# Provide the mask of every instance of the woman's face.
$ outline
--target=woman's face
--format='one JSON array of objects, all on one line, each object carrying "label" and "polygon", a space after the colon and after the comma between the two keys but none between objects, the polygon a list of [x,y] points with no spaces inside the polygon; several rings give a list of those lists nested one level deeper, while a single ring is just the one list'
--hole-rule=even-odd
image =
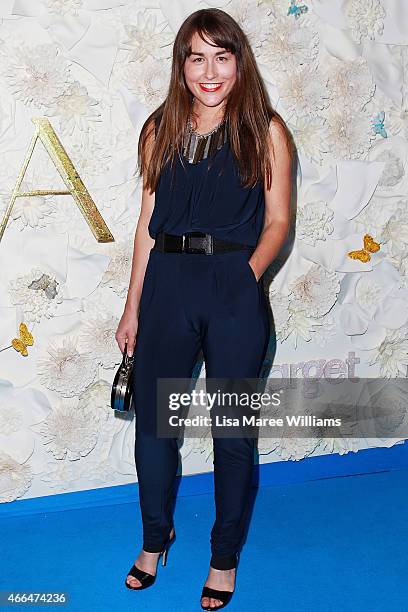
[{"label": "woman's face", "polygon": [[184,66],[184,73],[187,86],[197,100],[206,106],[215,107],[221,104],[227,97],[234,85],[236,78],[236,60],[235,55],[221,47],[215,47],[202,40],[196,32],[192,37],[191,46],[192,54],[186,58]]}]

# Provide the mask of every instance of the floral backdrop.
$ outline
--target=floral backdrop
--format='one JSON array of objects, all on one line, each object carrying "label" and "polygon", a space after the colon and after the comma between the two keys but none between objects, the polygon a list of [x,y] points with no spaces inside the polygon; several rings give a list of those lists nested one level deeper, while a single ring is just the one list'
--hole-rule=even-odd
[{"label": "floral backdrop", "polygon": [[[0,7],[0,208],[3,217],[34,129],[32,117],[48,117],[116,240],[105,244],[96,241],[73,199],[59,194],[17,198],[0,245],[0,502],[135,481],[133,415],[115,415],[109,406],[111,384],[121,356],[114,337],[128,288],[134,232],[140,208],[141,184],[136,172],[138,135],[146,116],[164,100],[169,80],[173,39],[184,18],[196,9],[213,6],[227,11],[240,23],[249,38],[272,102],[290,126],[298,151],[296,237],[292,251],[272,283],[270,270],[264,275],[275,322],[278,345],[273,365],[304,370],[331,359],[345,361],[351,355],[357,360],[359,376],[406,377],[408,362],[408,206],[407,202],[408,106],[408,4],[403,0],[280,0],[216,2],[96,0],[2,0]],[[301,459],[311,455],[346,452],[400,443],[402,439],[316,439],[260,439],[260,463]],[[64,189],[64,185],[41,143],[37,143],[21,189]],[[187,440],[181,448],[184,474],[212,471],[212,441]],[[23,321],[35,339],[25,356],[10,345]],[[366,235],[377,245],[377,250],[369,250]],[[355,259],[348,253],[361,251]]]}]

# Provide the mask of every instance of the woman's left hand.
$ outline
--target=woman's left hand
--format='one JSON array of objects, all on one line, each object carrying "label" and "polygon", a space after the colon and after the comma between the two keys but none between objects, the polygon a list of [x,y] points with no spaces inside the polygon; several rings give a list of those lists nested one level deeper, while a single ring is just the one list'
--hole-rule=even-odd
[{"label": "woman's left hand", "polygon": [[260,277],[258,275],[254,269],[250,262],[250,260],[248,260],[248,263],[252,269],[252,270],[257,282],[258,282]]}]

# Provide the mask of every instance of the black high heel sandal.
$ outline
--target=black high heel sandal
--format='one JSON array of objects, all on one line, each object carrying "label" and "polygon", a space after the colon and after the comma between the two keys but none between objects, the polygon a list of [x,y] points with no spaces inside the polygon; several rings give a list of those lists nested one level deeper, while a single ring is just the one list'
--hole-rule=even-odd
[{"label": "black high heel sandal", "polygon": [[[234,592],[226,591],[221,591],[207,586],[203,586],[202,592],[200,600],[201,608],[206,611],[213,610],[211,611],[218,610],[225,607],[230,601]],[[220,567],[216,568],[210,561],[210,566],[216,569],[231,569],[237,568],[238,560],[238,554],[233,556],[233,558],[226,558],[228,567]],[[216,599],[221,600],[223,604],[216,606],[204,606],[201,602],[204,597]],[[229,568],[228,565],[231,565],[231,560],[235,565],[231,568]]]},{"label": "black high heel sandal", "polygon": [[[149,587],[153,585],[156,579],[157,572],[154,576],[140,569],[134,564],[133,564],[127,575],[125,579],[125,586],[132,590],[141,590]],[[167,540],[164,547],[163,551],[161,551],[159,555],[158,561],[160,560],[160,556],[162,556],[162,566],[165,567],[167,560],[168,550],[170,546],[174,541],[176,536],[175,531],[172,537]],[[131,586],[127,581],[129,575],[139,580],[141,584],[140,586]]]}]

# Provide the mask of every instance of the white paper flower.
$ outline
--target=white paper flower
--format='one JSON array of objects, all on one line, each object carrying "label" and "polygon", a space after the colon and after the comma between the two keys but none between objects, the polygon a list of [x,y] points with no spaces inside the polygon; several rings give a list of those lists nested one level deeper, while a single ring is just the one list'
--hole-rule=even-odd
[{"label": "white paper flower", "polygon": [[316,449],[321,439],[302,437],[299,438],[283,437],[281,438],[266,438],[262,445],[263,453],[275,451],[276,455],[282,460],[291,460],[298,461],[312,454]]},{"label": "white paper flower", "polygon": [[399,430],[403,437],[398,439],[405,440],[408,415],[406,396],[406,377],[389,377],[388,382],[383,379],[373,379],[368,382],[364,394],[367,398],[364,402],[359,411],[359,419],[362,423],[362,432],[367,437],[377,438],[377,440],[384,440],[388,442],[397,442]]},{"label": "white paper flower", "polygon": [[324,345],[333,334],[332,320],[329,328],[325,331],[323,328],[326,321],[325,317],[335,304],[340,287],[339,279],[337,274],[315,264],[310,269],[307,273],[297,278],[289,284],[289,296],[275,290],[271,287],[269,291],[269,297],[271,304],[276,331],[276,338],[282,342],[291,336],[294,347],[297,349],[299,338],[306,342],[311,341],[317,331],[316,339],[319,345]]},{"label": "white paper flower", "polygon": [[0,435],[10,435],[19,431],[23,429],[25,426],[22,409],[22,407],[17,405],[13,406],[8,404],[6,408],[6,406],[0,408]]},{"label": "white paper flower", "polygon": [[355,295],[356,299],[355,303],[359,305],[369,318],[373,316],[382,298],[382,293],[383,289],[380,284],[375,282],[372,274],[362,274],[356,284],[356,288]]},{"label": "white paper flower", "polygon": [[408,257],[408,201],[399,200],[397,209],[386,223],[380,236],[380,240],[386,242],[389,253],[394,257]]},{"label": "white paper flower", "polygon": [[78,482],[82,469],[82,461],[56,461],[53,459],[47,463],[44,471],[39,474],[39,478],[44,482],[52,489],[59,491],[71,490],[76,490],[78,487]]},{"label": "white paper flower", "polygon": [[331,234],[334,228],[332,222],[334,215],[334,211],[327,206],[326,202],[321,201],[307,202],[305,205],[298,207],[296,227],[298,239],[302,240],[308,244],[315,246],[317,241],[325,241],[327,236]]},{"label": "white paper flower", "polygon": [[204,435],[199,438],[194,438],[186,437],[180,449],[183,460],[186,460],[189,456],[197,455],[204,459],[205,463],[212,463],[214,455],[213,448],[213,441],[210,432],[208,435]]},{"label": "white paper flower", "polygon": [[79,338],[79,346],[80,350],[85,351],[91,350],[95,361],[106,368],[112,368],[121,362],[122,356],[115,338],[115,334],[120,320],[115,316],[106,312],[103,316],[93,316],[84,322],[81,334]]},{"label": "white paper flower", "polygon": [[232,0],[222,9],[234,18],[246,34],[256,57],[259,53],[259,49],[263,43],[273,31],[273,16],[271,13],[271,8],[265,3],[258,3],[257,0]]},{"label": "white paper flower", "polygon": [[70,75],[68,63],[62,56],[57,46],[52,44],[41,44],[39,45],[24,45],[20,46],[14,45],[3,52],[1,73],[6,82],[17,98],[26,104],[33,104],[38,107],[53,108],[60,96],[64,94]]},{"label": "white paper flower", "polygon": [[377,36],[383,34],[384,23],[383,21],[386,15],[385,11],[380,0],[366,0],[362,3],[361,0],[348,0],[345,9],[347,20],[351,29],[353,39],[358,43],[367,38],[374,40]]},{"label": "white paper flower", "polygon": [[110,403],[110,398],[112,385],[102,380],[97,380],[88,387],[85,390],[81,395],[78,402],[78,407],[81,408],[88,417],[92,419],[97,423],[103,423],[109,420],[113,413]]},{"label": "white paper flower", "polygon": [[296,305],[298,310],[312,317],[320,317],[328,313],[336,301],[337,295],[340,290],[340,283],[338,273],[327,270],[321,266],[314,264],[306,274],[300,276],[289,284],[290,295],[290,299],[296,301]]},{"label": "white paper flower", "polygon": [[288,296],[273,289],[272,283],[269,292],[269,299],[272,310],[277,339],[282,342],[290,335],[289,322],[290,316],[291,314],[289,309],[290,305],[290,301]]},{"label": "white paper flower", "polygon": [[352,221],[352,232],[364,234],[367,233],[372,236],[375,240],[381,244],[385,242],[388,238],[383,235],[384,229],[386,225],[396,211],[396,204],[392,201],[386,200],[374,194],[370,201]]},{"label": "white paper flower", "polygon": [[323,325],[321,318],[309,316],[299,305],[299,302],[291,300],[289,308],[290,318],[288,319],[287,330],[287,338],[291,338],[293,347],[297,350],[298,346],[299,340],[303,340],[305,342],[309,342],[312,340],[316,327]]},{"label": "white paper flower", "polygon": [[319,50],[319,40],[318,33],[308,28],[298,24],[295,20],[290,20],[286,18],[274,19],[272,26],[273,33],[267,37],[261,48],[259,60],[267,65],[274,70],[288,70],[302,64],[307,64],[315,61]]},{"label": "white paper flower", "polygon": [[15,305],[20,305],[24,314],[24,318],[30,322],[40,322],[43,316],[49,318],[53,317],[58,306],[64,299],[64,291],[61,285],[51,273],[47,270],[36,267],[31,269],[31,272],[26,275],[21,276],[9,283],[9,292],[11,301]]},{"label": "white paper flower", "polygon": [[94,421],[77,406],[70,402],[65,402],[63,400],[59,406],[54,406],[42,424],[40,430],[40,435],[44,438],[43,443],[47,451],[51,453],[55,459],[77,460],[89,454],[96,445],[98,437]]},{"label": "white paper flower", "polygon": [[82,480],[91,481],[104,484],[106,486],[106,482],[113,482],[119,473],[111,464],[109,458],[103,459],[101,460],[91,458],[81,461],[79,476]]},{"label": "white paper flower", "polygon": [[97,365],[91,353],[80,353],[77,348],[77,341],[71,337],[62,339],[62,345],[57,346],[54,342],[50,342],[47,349],[48,356],[38,359],[37,365],[39,379],[44,386],[55,391],[65,397],[72,397],[81,394],[85,389],[95,378]]},{"label": "white paper flower", "polygon": [[145,105],[148,110],[152,110],[162,103],[166,96],[169,84],[170,66],[169,61],[164,59],[158,60],[149,55],[143,62],[131,62],[123,68],[122,78],[125,85],[130,91],[134,92],[141,104]]},{"label": "white paper flower", "polygon": [[171,43],[174,37],[172,33],[163,31],[163,25],[166,26],[165,22],[159,27],[157,23],[157,16],[152,13],[145,15],[141,9],[137,14],[136,19],[136,24],[124,24],[124,29],[128,38],[120,44],[120,48],[130,50],[129,61],[143,62],[148,55],[156,56],[159,49],[163,46]]},{"label": "white paper flower", "polygon": [[319,448],[323,451],[328,454],[329,453],[342,455],[346,454],[350,452],[358,452],[362,447],[362,440],[359,438],[344,438],[346,437],[340,438],[339,437],[333,438],[326,437],[321,440]]},{"label": "white paper flower", "polygon": [[334,106],[327,111],[327,121],[326,125],[327,137],[331,152],[334,157],[338,159],[357,159],[365,157],[371,146],[372,142],[375,138],[371,125],[370,118],[362,111],[355,109],[341,108]]},{"label": "white paper flower", "polygon": [[385,338],[381,343],[371,360],[367,363],[370,365],[378,364],[380,368],[380,376],[387,378],[403,377],[407,377],[408,371],[408,331],[406,327],[395,330],[388,330]]},{"label": "white paper flower", "polygon": [[397,329],[406,323],[408,316],[408,309],[404,292],[399,289],[400,280],[398,274],[389,261],[383,259],[374,266],[370,272],[350,273],[346,274],[342,280],[342,289],[339,300],[342,305],[340,312],[339,320],[344,332],[352,338],[354,345],[363,350],[368,350],[378,346],[385,336],[387,329]]},{"label": "white paper flower", "polygon": [[[11,218],[15,220],[19,219],[22,230],[28,226],[32,228],[45,227],[51,223],[53,219],[53,209],[49,196],[37,195],[33,196],[16,198],[11,213]],[[22,186],[20,189],[24,189]]]},{"label": "white paper flower", "polygon": [[329,146],[327,142],[325,125],[326,121],[324,118],[318,115],[313,116],[307,115],[297,117],[296,125],[292,125],[289,121],[289,127],[293,136],[294,141],[299,152],[306,156],[311,161],[321,164],[325,153],[329,152]]},{"label": "white paper flower", "polygon": [[129,286],[132,261],[133,251],[133,241],[130,237],[128,240],[121,242],[110,244],[109,252],[111,259],[107,269],[104,274],[101,281],[101,285],[111,287],[119,297],[124,298]]},{"label": "white paper flower", "polygon": [[67,15],[71,15],[78,16],[78,10],[82,8],[83,4],[83,0],[44,0],[46,6],[50,12],[59,15],[63,16]]},{"label": "white paper flower", "polygon": [[[53,195],[32,195],[28,196],[20,196],[15,199],[11,212],[11,218],[21,230],[25,230],[29,226],[35,228],[42,228],[47,227],[55,221],[52,201]],[[48,154],[42,145],[38,141],[19,188],[19,192],[33,192],[48,187],[51,189],[64,189],[65,187],[53,164],[50,163],[50,159]],[[14,188],[15,178],[15,171],[10,177],[10,170],[7,166],[3,169],[3,173],[6,173],[6,177],[2,177],[2,184],[8,201]],[[8,184],[11,178],[12,176],[12,183]]]},{"label": "white paper flower", "polygon": [[22,496],[27,492],[31,485],[33,477],[31,469],[28,464],[22,464],[18,462],[9,455],[0,450],[0,503],[10,502]]},{"label": "white paper flower", "polygon": [[75,167],[90,192],[91,188],[91,178],[94,176],[100,176],[108,172],[111,168],[114,158],[114,151],[116,150],[114,138],[114,132],[110,130],[106,130],[106,126],[101,122],[93,122],[88,125],[86,132],[74,131],[72,137],[72,141],[67,148],[71,159]]},{"label": "white paper flower", "polygon": [[403,160],[399,154],[391,149],[384,149],[375,157],[375,161],[382,161],[387,163],[378,182],[377,191],[389,191],[389,189],[399,184],[403,178],[405,174],[404,164]]},{"label": "white paper flower", "polygon": [[333,310],[328,313],[319,319],[319,325],[312,325],[311,329],[312,333],[311,338],[313,340],[313,344],[318,346],[322,348],[326,347],[328,343],[335,340],[337,331],[336,328],[336,323],[335,316],[332,314]]},{"label": "white paper flower", "polygon": [[86,131],[88,128],[88,121],[100,121],[101,114],[98,101],[90,97],[86,88],[77,81],[73,83],[69,84],[63,95],[56,99],[56,103],[48,113],[50,116],[59,116],[62,129],[64,133],[72,135],[75,130]]},{"label": "white paper flower", "polygon": [[327,81],[326,77],[312,67],[308,66],[299,66],[286,72],[281,72],[276,74],[276,79],[282,103],[287,111],[295,113],[297,116],[313,114],[327,107],[329,103],[329,95],[326,87]]},{"label": "white paper flower", "polygon": [[366,60],[360,57],[352,61],[341,61],[331,62],[328,74],[328,87],[332,100],[340,102],[342,108],[347,107],[353,111],[356,109],[362,109],[367,102],[374,96],[375,88],[375,83]]}]

